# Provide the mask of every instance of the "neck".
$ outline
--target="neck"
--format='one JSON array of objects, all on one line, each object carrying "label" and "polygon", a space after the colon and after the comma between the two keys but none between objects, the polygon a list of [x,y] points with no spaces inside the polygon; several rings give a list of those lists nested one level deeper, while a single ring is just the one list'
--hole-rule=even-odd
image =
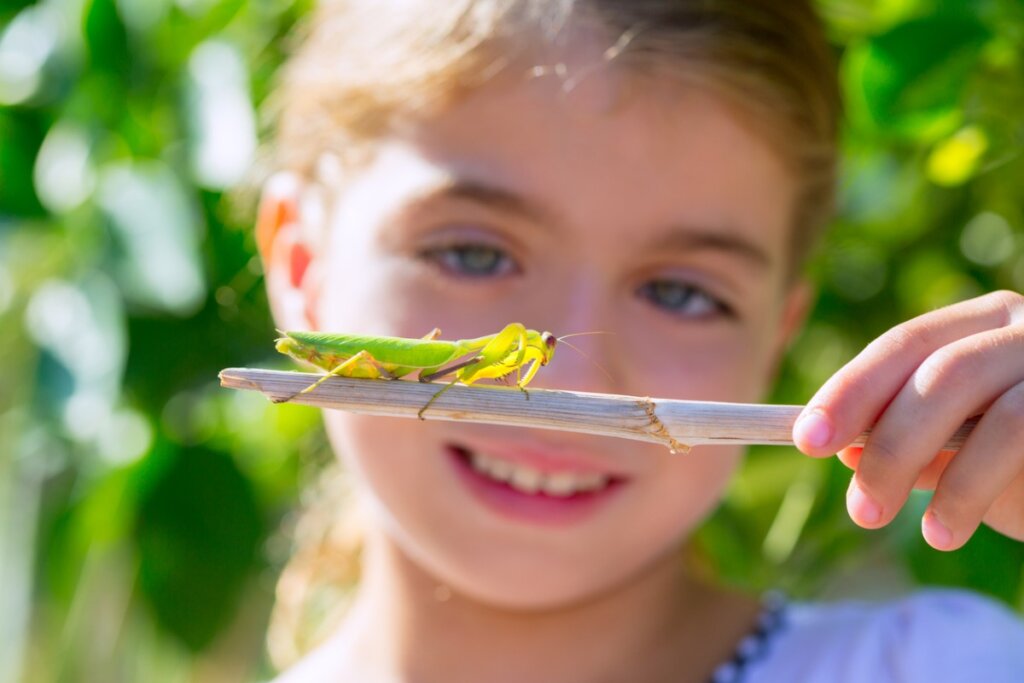
[{"label": "neck", "polygon": [[626,680],[679,682],[707,680],[715,666],[729,657],[736,642],[748,631],[757,613],[756,601],[710,588],[688,577],[678,553],[660,559],[637,575],[583,602],[549,609],[516,610],[484,604],[442,585],[413,561],[384,534],[378,531],[368,538],[364,559],[364,578],[350,615],[338,636],[339,662],[335,670],[360,671],[360,680],[462,683],[472,681],[555,681],[577,683]]}]

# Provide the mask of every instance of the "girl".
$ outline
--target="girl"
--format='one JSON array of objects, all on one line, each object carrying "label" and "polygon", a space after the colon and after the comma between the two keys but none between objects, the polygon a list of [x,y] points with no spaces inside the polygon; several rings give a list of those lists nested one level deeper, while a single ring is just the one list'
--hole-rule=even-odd
[{"label": "girl", "polygon": [[[799,276],[802,259],[830,213],[839,97],[820,25],[805,2],[637,0],[398,0],[324,4],[288,72],[279,100],[278,173],[266,186],[257,230],[277,327],[417,337],[439,325],[447,339],[480,336],[517,320],[537,330],[609,332],[578,339],[588,358],[564,352],[540,374],[533,386],[722,401],[758,401],[765,396],[780,357],[805,315],[810,294]],[[678,552],[721,496],[743,453],[734,447],[697,448],[687,457],[671,456],[663,448],[573,434],[330,413],[324,416],[329,436],[365,503],[360,583],[341,627],[281,681],[667,681],[1019,680],[1024,670],[1024,627],[1003,609],[962,594],[926,594],[880,607],[776,605],[707,585],[689,573]],[[829,456],[874,423],[873,436],[863,452],[847,449],[839,456],[855,471],[847,501],[854,521],[871,529],[889,523],[914,485],[936,488],[921,528],[929,543],[942,551],[962,546],[981,522],[1021,540],[1024,532],[1024,296],[1002,291],[922,316],[883,335],[827,383],[808,405],[793,433],[799,448],[811,456]],[[938,452],[957,424],[986,406],[986,416],[955,460]]]}]

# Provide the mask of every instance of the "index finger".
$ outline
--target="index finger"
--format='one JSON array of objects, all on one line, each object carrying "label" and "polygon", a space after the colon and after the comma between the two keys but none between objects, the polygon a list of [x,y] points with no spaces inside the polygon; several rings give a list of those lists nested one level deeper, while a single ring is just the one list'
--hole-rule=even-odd
[{"label": "index finger", "polygon": [[1019,316],[1024,297],[1013,292],[1000,291],[933,311],[896,326],[875,340],[827,381],[806,406],[794,425],[793,438],[798,448],[806,454],[819,457],[827,456],[848,445],[863,431],[875,422],[920,364],[935,351],[959,339],[985,331],[1010,325]]}]

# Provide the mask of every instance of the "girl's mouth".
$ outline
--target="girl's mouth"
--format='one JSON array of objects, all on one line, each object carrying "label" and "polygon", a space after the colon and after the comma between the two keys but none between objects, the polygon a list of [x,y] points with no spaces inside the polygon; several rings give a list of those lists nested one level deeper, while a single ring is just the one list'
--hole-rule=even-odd
[{"label": "girl's mouth", "polygon": [[477,499],[490,509],[504,516],[540,524],[564,524],[578,521],[592,514],[614,497],[627,481],[624,477],[594,472],[559,470],[544,471],[522,463],[472,450],[465,446],[448,443],[444,448],[463,480]]}]

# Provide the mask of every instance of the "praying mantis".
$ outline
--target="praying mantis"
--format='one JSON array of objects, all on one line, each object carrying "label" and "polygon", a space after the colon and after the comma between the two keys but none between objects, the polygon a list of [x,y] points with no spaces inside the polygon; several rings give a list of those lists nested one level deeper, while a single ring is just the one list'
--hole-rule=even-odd
[{"label": "praying mantis", "polygon": [[420,339],[296,331],[284,332],[276,342],[276,350],[297,360],[311,364],[328,372],[323,377],[283,402],[314,389],[332,376],[394,380],[419,370],[418,380],[425,383],[453,374],[453,379],[430,398],[418,413],[419,419],[438,397],[457,383],[468,385],[485,378],[509,381],[512,373],[516,374],[516,386],[526,393],[526,387],[540,368],[551,361],[558,341],[553,334],[528,329],[520,323],[510,323],[497,333],[476,338],[447,341],[438,339],[441,331],[436,328]]}]

